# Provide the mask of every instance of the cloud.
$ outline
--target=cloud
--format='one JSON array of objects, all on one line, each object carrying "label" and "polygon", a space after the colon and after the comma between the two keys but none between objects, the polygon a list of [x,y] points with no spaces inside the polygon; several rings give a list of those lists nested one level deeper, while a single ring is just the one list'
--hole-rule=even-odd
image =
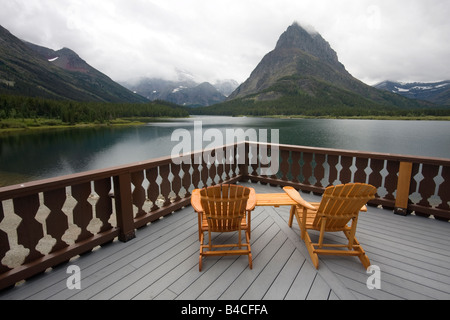
[{"label": "cloud", "polygon": [[280,0],[276,1],[262,0],[213,0],[134,0],[130,1],[118,0],[12,0],[3,2],[0,17],[1,24],[17,36],[28,41],[55,49],[68,47],[75,51],[91,65],[118,81],[122,81],[141,76],[172,78],[176,77],[175,68],[187,70],[194,74],[199,80],[212,81],[216,79],[233,78],[240,82],[245,81],[266,53],[273,50],[280,35],[295,21],[303,25],[309,25],[322,35],[338,54],[340,60],[355,77],[370,84],[387,79],[407,81],[429,81],[450,78],[450,65],[447,61],[450,54],[449,38],[450,34],[450,3],[446,0],[338,0]]}]

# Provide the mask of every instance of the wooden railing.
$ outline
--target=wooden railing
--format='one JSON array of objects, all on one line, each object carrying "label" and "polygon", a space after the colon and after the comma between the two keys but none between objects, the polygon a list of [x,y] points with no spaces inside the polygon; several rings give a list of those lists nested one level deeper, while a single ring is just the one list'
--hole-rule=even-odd
[{"label": "wooden railing", "polygon": [[290,185],[302,190],[321,194],[327,186],[342,183],[357,182],[368,183],[377,187],[378,191],[376,198],[370,204],[375,205],[381,205],[385,208],[392,209],[398,214],[405,215],[414,211],[416,215],[429,217],[433,216],[437,219],[446,221],[450,220],[450,159],[443,159],[342,150],[304,147],[288,145],[265,145],[261,143],[247,143],[249,158],[254,159],[261,159],[252,154],[270,154],[270,151],[259,152],[259,148],[276,148],[276,152],[279,156],[279,170],[271,176],[261,176],[260,171],[269,161],[257,161],[250,165],[245,175],[246,179],[278,185]]},{"label": "wooden railing", "polygon": [[[0,290],[69,260],[73,257],[107,244],[117,238],[121,241],[129,241],[135,237],[135,230],[176,211],[190,204],[190,196],[193,189],[228,182],[249,181],[281,185],[292,185],[304,191],[320,193],[330,184],[353,182],[366,182],[378,187],[378,195],[372,204],[394,209],[397,213],[406,214],[413,211],[417,214],[448,221],[450,217],[450,160],[371,153],[362,153],[343,150],[313,148],[283,145],[273,145],[246,142],[186,155],[182,164],[169,157],[112,168],[0,188]],[[271,158],[279,160],[279,166],[270,174],[261,175],[261,170],[269,166]]]}]

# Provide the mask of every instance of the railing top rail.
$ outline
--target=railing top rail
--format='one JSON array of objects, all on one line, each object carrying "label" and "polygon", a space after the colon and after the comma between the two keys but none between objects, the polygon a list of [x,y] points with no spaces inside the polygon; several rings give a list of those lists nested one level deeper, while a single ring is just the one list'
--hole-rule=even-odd
[{"label": "railing top rail", "polygon": [[[40,180],[32,181],[0,188],[0,201],[26,196],[32,194],[38,193],[92,181],[110,177],[118,176],[122,174],[135,172],[149,169],[170,163],[173,161],[172,156],[166,156],[153,159],[101,169],[92,170],[84,172],[67,175]],[[205,152],[212,151],[212,152],[218,148],[225,148],[243,144],[243,142],[232,144],[222,146],[184,154],[179,157],[190,157],[192,158],[200,156]]]},{"label": "railing top rail", "polygon": [[0,201],[27,195],[38,192],[42,192],[58,188],[65,187],[82,183],[120,175],[129,172],[137,171],[144,168],[146,169],[158,166],[167,163],[172,160],[170,157],[162,157],[147,161],[139,162],[102,169],[94,170],[51,178],[35,181],[27,182],[20,184],[8,186],[0,188]]}]

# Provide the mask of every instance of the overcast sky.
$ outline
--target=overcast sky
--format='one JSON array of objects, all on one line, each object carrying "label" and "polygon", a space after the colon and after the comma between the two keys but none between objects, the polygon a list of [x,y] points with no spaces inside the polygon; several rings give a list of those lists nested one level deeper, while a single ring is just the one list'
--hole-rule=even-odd
[{"label": "overcast sky", "polygon": [[294,21],[315,28],[337,53],[340,61],[352,75],[368,84],[374,84],[383,80],[414,81],[427,82],[450,79],[450,1],[444,0],[207,0],[0,0],[0,24],[21,39],[57,50],[63,47],[72,49],[91,65],[117,81],[124,81],[142,76],[175,79],[177,68],[193,74],[197,81],[208,81],[213,82],[217,79],[234,79],[239,82],[245,81],[264,55],[273,50],[279,37]]}]

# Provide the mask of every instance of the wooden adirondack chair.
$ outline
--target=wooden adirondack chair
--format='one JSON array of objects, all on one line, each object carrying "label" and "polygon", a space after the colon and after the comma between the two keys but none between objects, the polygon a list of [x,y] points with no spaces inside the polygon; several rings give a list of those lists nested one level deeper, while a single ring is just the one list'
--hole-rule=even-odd
[{"label": "wooden adirondack chair", "polygon": [[[297,206],[292,206],[289,221],[289,226],[292,227],[293,217],[295,216],[300,227],[301,237],[304,241],[315,267],[318,268],[319,264],[318,255],[329,255],[358,256],[366,270],[371,265],[368,257],[355,236],[359,212],[362,210],[367,210],[365,206],[368,201],[374,198],[377,191],[375,187],[367,184],[357,183],[350,183],[345,185],[331,186],[326,188],[320,203],[309,203],[302,198],[298,191],[291,187],[285,187],[284,190],[293,200],[297,202]],[[348,244],[324,244],[324,237],[326,232],[337,232],[343,231],[348,240]],[[318,242],[313,244],[307,230],[316,230],[320,232]]]},{"label": "wooden adirondack chair", "polygon": [[[199,271],[202,271],[202,257],[207,256],[234,255],[248,255],[249,264],[250,270],[252,267],[252,259],[250,241],[250,227],[246,220],[247,204],[250,195],[251,189],[246,187],[234,185],[219,185],[206,188],[200,190],[200,199],[201,209],[199,209],[197,204],[197,211],[202,210],[202,214],[206,219],[206,229],[208,233],[208,244],[204,244],[204,234],[205,228],[200,228],[200,244]],[[235,232],[238,231],[238,243],[226,244],[212,244],[211,232]],[[245,242],[242,238],[241,231],[245,231]]]}]

